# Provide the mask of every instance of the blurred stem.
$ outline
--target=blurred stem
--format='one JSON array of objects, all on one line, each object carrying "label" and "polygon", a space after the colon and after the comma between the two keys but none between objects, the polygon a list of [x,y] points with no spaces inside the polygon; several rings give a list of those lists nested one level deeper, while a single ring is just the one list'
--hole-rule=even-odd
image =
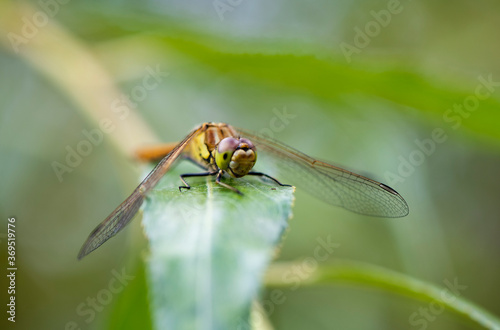
[{"label": "blurred stem", "polygon": [[262,305],[258,302],[254,301],[253,305],[252,303],[251,318],[252,330],[274,330],[274,327],[273,327],[265,310]]},{"label": "blurred stem", "polygon": [[[426,303],[434,302],[459,315],[470,322],[488,329],[500,329],[500,319],[477,305],[460,296],[460,286],[456,290],[451,289],[458,279],[449,279],[444,281],[447,287],[442,287],[381,267],[365,263],[346,260],[340,260],[328,265],[321,265],[299,284],[305,286],[336,284],[340,281],[356,283],[376,287],[399,294],[408,296],[422,301]],[[297,284],[286,279],[293,269],[303,269],[300,262],[280,262],[272,265],[266,275],[265,284],[270,287],[290,287]]]},{"label": "blurred stem", "polygon": [[[129,104],[123,102],[123,95],[115,85],[114,81],[84,43],[79,40],[68,31],[55,22],[53,18],[49,18],[42,24],[39,20],[46,14],[26,3],[18,2],[2,1],[0,5],[0,28],[3,32],[0,38],[0,43],[6,50],[18,55],[25,60],[62,90],[77,106],[88,119],[93,122],[93,127],[106,131],[100,127],[105,121],[114,128],[106,135],[121,152],[129,156],[141,145],[158,141],[148,126]],[[123,105],[119,112],[117,104]],[[38,26],[36,23],[35,17],[38,17]],[[64,10],[63,4],[59,10]]]}]

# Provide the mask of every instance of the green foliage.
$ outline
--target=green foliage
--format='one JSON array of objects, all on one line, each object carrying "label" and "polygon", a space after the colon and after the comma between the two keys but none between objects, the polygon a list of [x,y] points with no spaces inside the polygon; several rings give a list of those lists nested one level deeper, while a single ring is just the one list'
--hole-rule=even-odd
[{"label": "green foliage", "polygon": [[[426,74],[403,63],[382,61],[375,64],[360,62],[348,64],[343,57],[327,55],[320,46],[308,50],[319,55],[304,54],[304,50],[313,47],[305,44],[281,42],[271,48],[266,41],[253,40],[248,43],[242,44],[231,38],[205,33],[174,20],[167,21],[150,16],[146,22],[142,14],[127,16],[127,26],[119,24],[116,32],[123,36],[133,36],[144,28],[156,31],[153,35],[144,36],[144,47],[155,47],[170,55],[175,48],[184,63],[189,58],[198,65],[202,64],[215,73],[234,80],[244,82],[250,81],[255,86],[268,87],[291,94],[302,95],[335,104],[347,96],[367,96],[383,99],[398,105],[401,110],[417,109],[434,120],[444,121],[443,125],[450,126],[456,129],[462,126],[479,136],[483,136],[498,145],[500,141],[500,131],[497,124],[500,120],[500,100],[496,94],[499,87],[498,79],[489,72],[477,75],[473,81],[461,81],[450,75],[438,76]],[[466,98],[476,97],[477,86],[483,86],[479,92],[487,96],[479,99],[476,106]],[[112,13],[100,14],[106,23],[110,19],[119,19]],[[466,109],[459,113],[455,108],[454,103],[463,108],[468,101]]]},{"label": "green foliage", "polygon": [[[134,245],[125,249],[128,228],[80,264],[73,258],[90,229],[106,216],[136,184],[128,155],[136,145],[148,144],[155,132],[165,141],[176,141],[193,126],[207,120],[228,122],[248,129],[269,128],[275,113],[269,110],[286,105],[298,118],[275,133],[277,138],[307,152],[380,175],[399,169],[401,161],[420,151],[413,141],[427,139],[432,129],[443,126],[450,135],[394,186],[406,197],[413,213],[397,222],[364,218],[324,206],[298,195],[296,217],[280,258],[291,260],[313,251],[319,233],[326,233],[342,246],[337,253],[343,258],[366,260],[372,264],[341,263],[321,265],[304,287],[322,287],[317,291],[298,290],[270,316],[278,328],[301,329],[312,324],[325,328],[408,328],[408,317],[420,306],[387,303],[384,294],[368,293],[375,303],[354,297],[357,289],[337,290],[330,285],[343,281],[377,287],[428,302],[438,299],[441,288],[433,285],[456,277],[468,286],[467,292],[445,308],[484,327],[498,325],[497,318],[465,299],[469,298],[499,315],[498,200],[500,183],[498,179],[500,134],[500,98],[498,88],[474,110],[453,114],[457,121],[447,122],[445,113],[475,95],[479,77],[499,81],[498,43],[492,31],[499,31],[498,4],[457,1],[453,5],[410,1],[403,12],[349,64],[336,47],[340,41],[350,41],[354,26],[364,26],[375,2],[350,2],[348,9],[340,2],[324,2],[315,6],[300,1],[290,2],[275,12],[244,2],[221,23],[214,11],[200,14],[202,7],[188,10],[177,2],[163,2],[162,11],[156,9],[160,2],[51,2],[49,6],[33,1],[0,3],[0,30],[29,35],[16,53],[7,38],[1,39],[0,70],[2,124],[0,134],[4,188],[0,193],[0,207],[19,218],[21,268],[34,276],[21,275],[18,294],[22,328],[59,328],[72,320],[83,327],[100,328],[99,319],[112,328],[149,328],[164,322],[207,322],[215,327],[247,321],[250,301],[258,295],[262,277],[290,213],[292,191],[255,180],[228,180],[247,194],[242,198],[214,184],[212,180],[191,179],[192,191],[177,192],[179,170],[168,174],[161,186],[152,192],[145,208],[145,228],[152,241],[147,264],[138,266],[135,280],[112,299],[114,308],[100,302],[95,323],[88,324],[77,308],[107,288],[109,269],[122,266],[125,256],[142,257]],[[111,118],[117,131],[104,135],[60,183],[50,164],[65,161],[69,151],[89,143],[82,132],[97,130],[102,118]],[[172,74],[136,104],[124,120],[110,104],[142,86],[146,67],[158,66]],[[457,329],[455,318],[442,317],[433,322],[432,328]],[[295,25],[310,29],[311,33],[284,38],[282,31]],[[35,17],[44,20],[43,8],[58,11],[37,29],[27,25]],[[244,14],[249,31],[232,29]],[[270,15],[273,20],[252,30],[251,22],[256,23]],[[279,274],[269,285],[283,285]],[[357,314],[344,313],[346,305]]]},{"label": "green foliage", "polygon": [[191,190],[179,192],[179,174],[186,172],[181,168],[169,174],[149,195],[144,208],[144,229],[150,243],[150,252],[147,258],[149,296],[155,329],[192,329],[196,328],[225,329],[247,328],[249,324],[249,315],[252,302],[257,296],[264,271],[270,261],[291,216],[291,208],[293,200],[293,188],[277,186],[254,179],[224,180],[244,193],[243,197],[216,184],[213,177],[202,179],[190,178]]},{"label": "green foliage", "polygon": [[[447,287],[441,287],[379,266],[348,260],[337,260],[333,263],[322,265],[306,279],[301,283],[306,287],[313,286],[334,285],[345,282],[369,286],[410,297],[426,303],[435,305],[457,314],[473,325],[488,329],[500,329],[500,320],[494,315],[460,295],[461,286],[456,278],[451,281],[446,281]],[[271,287],[286,287],[291,285],[283,282],[284,273],[295,267],[300,267],[300,264],[296,264],[291,263],[277,263],[272,266],[266,280],[266,284]]]},{"label": "green foliage", "polygon": [[106,322],[109,329],[152,329],[152,321],[150,311],[150,304],[147,293],[146,273],[145,272],[144,263],[140,260],[135,268],[135,277],[117,299],[109,316],[108,322]]}]

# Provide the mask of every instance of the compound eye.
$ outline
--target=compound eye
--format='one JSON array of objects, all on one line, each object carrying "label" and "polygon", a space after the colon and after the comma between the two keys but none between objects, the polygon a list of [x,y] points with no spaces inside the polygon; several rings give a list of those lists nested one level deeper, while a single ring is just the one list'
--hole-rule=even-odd
[{"label": "compound eye", "polygon": [[255,150],[255,147],[253,143],[249,140],[245,138],[241,138],[240,141],[241,144],[245,144],[247,145],[249,149]]},{"label": "compound eye", "polygon": [[220,141],[217,147],[215,154],[215,160],[218,168],[223,170],[227,170],[231,160],[233,154],[239,145],[239,140],[232,137],[227,137]]},{"label": "compound eye", "polygon": [[221,154],[228,153],[226,152],[232,153],[236,150],[240,142],[235,138],[231,137],[226,137],[228,138],[225,138],[219,142],[217,151]]}]

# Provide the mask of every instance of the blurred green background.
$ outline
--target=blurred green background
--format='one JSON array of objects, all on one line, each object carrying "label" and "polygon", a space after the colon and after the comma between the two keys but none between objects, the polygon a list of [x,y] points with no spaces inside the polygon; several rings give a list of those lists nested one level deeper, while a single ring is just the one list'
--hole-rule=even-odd
[{"label": "blurred green background", "polygon": [[[339,245],[329,259],[348,258],[383,266],[444,287],[447,280],[467,287],[458,293],[499,316],[500,228],[500,57],[500,4],[495,1],[214,1],[38,1],[28,2],[0,1],[0,171],[2,178],[0,190],[2,266],[6,261],[7,216],[17,218],[17,329],[106,329],[148,329],[148,315],[141,259],[148,249],[138,220],[122,233],[80,263],[75,258],[88,233],[131,192],[138,182],[139,168],[130,156],[133,149],[152,141],[179,141],[195,125],[207,121],[224,122],[256,131],[272,133],[274,137],[309,154],[388,183],[405,197],[410,207],[410,216],[400,219],[376,219],[333,208],[297,190],[293,217],[278,260],[302,260],[313,255],[318,239],[328,237]],[[286,300],[268,315],[275,329],[470,329],[455,315],[445,312],[410,319],[428,304],[367,287],[340,283],[330,286],[286,291]],[[73,168],[58,177],[53,163],[65,164],[68,151],[79,147],[91,150]],[[85,132],[94,132],[106,117],[115,129],[93,145]],[[128,275],[109,297],[102,291],[117,283],[117,272]],[[447,138],[430,143],[436,128]],[[6,276],[1,277],[0,295],[6,295]],[[89,308],[96,296],[107,302]],[[128,95],[130,112],[124,106],[123,95]],[[3,315],[0,325],[10,326]],[[494,81],[485,88],[484,80]]]}]

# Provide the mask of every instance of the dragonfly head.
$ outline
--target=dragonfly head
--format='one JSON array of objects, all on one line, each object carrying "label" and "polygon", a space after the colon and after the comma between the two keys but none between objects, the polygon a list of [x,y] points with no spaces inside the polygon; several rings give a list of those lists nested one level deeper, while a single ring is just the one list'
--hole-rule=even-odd
[{"label": "dragonfly head", "polygon": [[252,142],[244,138],[237,139],[233,137],[227,137],[220,141],[215,150],[215,160],[219,169],[226,171],[232,176],[237,178],[245,176],[252,169],[256,162],[257,156],[256,149]]}]

